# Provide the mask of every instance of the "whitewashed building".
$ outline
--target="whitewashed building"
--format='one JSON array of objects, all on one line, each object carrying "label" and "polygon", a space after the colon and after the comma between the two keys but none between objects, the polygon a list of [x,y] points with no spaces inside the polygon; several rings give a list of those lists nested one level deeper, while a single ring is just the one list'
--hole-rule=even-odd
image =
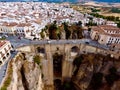
[{"label": "whitewashed building", "polygon": [[112,21],[108,21],[107,20],[106,25],[116,26],[118,25],[114,22]]},{"label": "whitewashed building", "polygon": [[16,27],[17,23],[9,23],[5,22],[1,24],[0,27],[0,33],[8,34],[13,35],[15,34],[15,25]]},{"label": "whitewashed building", "polygon": [[0,65],[6,61],[10,56],[11,55],[10,52],[12,49],[10,42],[5,40],[0,40]]},{"label": "whitewashed building", "polygon": [[103,25],[99,25],[101,26],[96,26],[92,27],[90,36],[92,37],[90,38],[97,41],[101,44],[107,45],[116,44],[120,44],[120,28],[115,27],[117,26]]}]

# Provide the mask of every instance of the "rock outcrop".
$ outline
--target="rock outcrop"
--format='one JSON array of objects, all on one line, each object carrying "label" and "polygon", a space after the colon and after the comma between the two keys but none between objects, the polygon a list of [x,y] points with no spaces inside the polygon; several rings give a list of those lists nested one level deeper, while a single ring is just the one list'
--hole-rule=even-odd
[{"label": "rock outcrop", "polygon": [[29,60],[26,60],[28,59],[24,57],[22,53],[21,55],[20,53],[13,59],[12,64],[13,68],[13,72],[11,82],[9,86],[8,88],[7,86],[7,90],[42,90],[42,86],[41,71],[40,66],[36,63],[35,63],[33,59],[33,61]]},{"label": "rock outcrop", "polygon": [[78,73],[74,77],[73,79],[75,84],[78,85],[81,90],[120,90],[120,73],[119,75],[120,69],[120,63],[119,59],[112,58],[110,55],[94,54],[86,54],[81,56],[83,56],[83,59],[79,67]]}]

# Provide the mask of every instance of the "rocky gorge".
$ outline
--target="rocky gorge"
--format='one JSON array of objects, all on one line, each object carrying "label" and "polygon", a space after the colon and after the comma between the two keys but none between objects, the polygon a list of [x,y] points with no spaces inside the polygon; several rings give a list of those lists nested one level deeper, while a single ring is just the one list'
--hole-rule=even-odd
[{"label": "rocky gorge", "polygon": [[26,58],[24,53],[18,53],[9,63],[6,77],[0,90],[42,90],[42,86],[41,71],[40,67],[36,62],[35,64],[34,60],[26,60],[29,58]]}]

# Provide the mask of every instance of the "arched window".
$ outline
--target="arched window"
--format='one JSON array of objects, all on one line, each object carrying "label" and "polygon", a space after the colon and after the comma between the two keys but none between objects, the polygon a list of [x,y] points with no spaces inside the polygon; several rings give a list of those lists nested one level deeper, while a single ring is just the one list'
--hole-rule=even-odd
[{"label": "arched window", "polygon": [[7,53],[7,58],[9,55],[9,53]]},{"label": "arched window", "polygon": [[5,58],[7,57],[3,57],[3,60],[7,59]]},{"label": "arched window", "polygon": [[2,61],[0,61],[0,66],[2,63]]}]

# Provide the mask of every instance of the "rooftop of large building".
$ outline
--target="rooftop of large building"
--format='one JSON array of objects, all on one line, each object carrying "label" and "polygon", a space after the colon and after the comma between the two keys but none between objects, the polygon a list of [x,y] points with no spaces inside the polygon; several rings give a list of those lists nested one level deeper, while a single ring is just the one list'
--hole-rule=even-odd
[{"label": "rooftop of large building", "polygon": [[0,40],[0,49],[6,42],[7,41]]},{"label": "rooftop of large building", "polygon": [[99,26],[94,26],[91,28],[97,30],[95,29],[99,30],[97,29],[102,30],[103,30],[116,31],[120,31],[120,28],[116,27],[117,26],[107,25],[97,25]]},{"label": "rooftop of large building", "polygon": [[[120,37],[120,28],[116,27],[117,26],[104,25],[100,25],[98,26],[94,26],[93,25],[92,30],[98,32],[100,34],[107,35],[113,37]],[[114,32],[114,33],[113,34],[113,32]]]},{"label": "rooftop of large building", "polygon": [[98,27],[104,30],[113,31],[120,31],[120,28],[116,27],[117,26],[107,25],[99,25]]}]

